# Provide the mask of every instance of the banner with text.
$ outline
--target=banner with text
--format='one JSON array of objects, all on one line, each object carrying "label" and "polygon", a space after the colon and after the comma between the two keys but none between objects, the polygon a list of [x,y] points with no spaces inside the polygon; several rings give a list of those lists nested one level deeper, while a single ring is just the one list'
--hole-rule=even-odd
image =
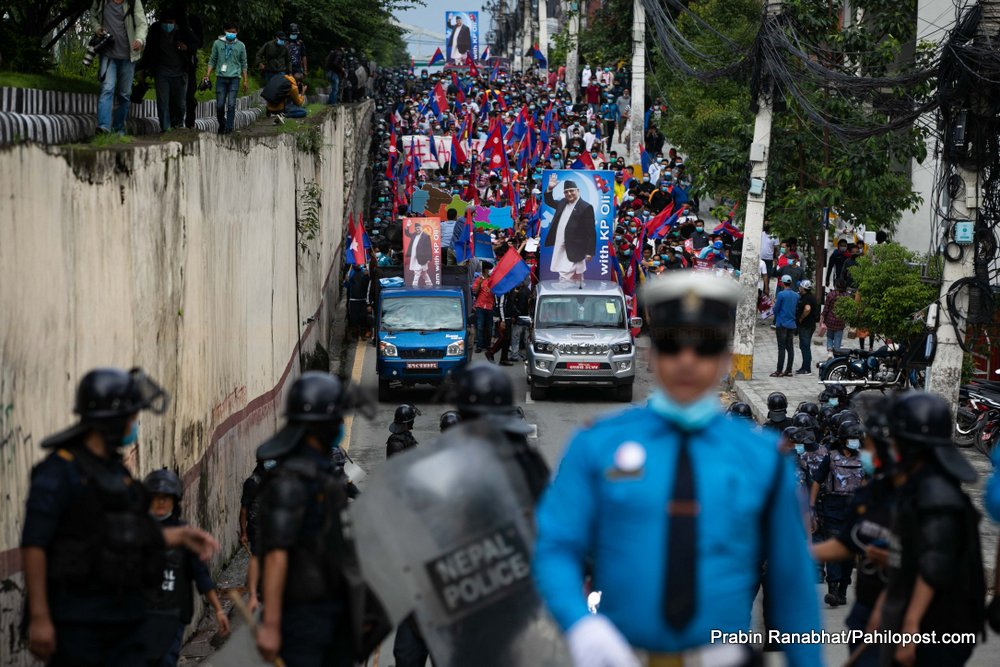
[{"label": "banner with text", "polygon": [[441,264],[441,231],[439,218],[433,217],[403,218],[403,259],[404,281],[406,285],[415,288],[440,286],[442,274]]},{"label": "banner with text", "polygon": [[590,279],[607,280],[610,276],[610,259],[607,242],[613,235],[615,216],[614,191],[614,171],[545,170],[542,175],[541,184],[543,196],[540,208],[541,218],[540,277],[544,280],[575,280]]},{"label": "banner with text", "polygon": [[466,12],[454,11],[447,11],[446,16],[446,47],[444,53],[448,64],[467,65],[479,55],[479,24],[477,11]]}]

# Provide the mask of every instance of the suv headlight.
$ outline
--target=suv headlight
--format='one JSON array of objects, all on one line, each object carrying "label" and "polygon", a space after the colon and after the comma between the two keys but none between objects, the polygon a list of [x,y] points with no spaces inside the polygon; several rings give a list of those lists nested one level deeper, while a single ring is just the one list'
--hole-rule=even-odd
[{"label": "suv headlight", "polygon": [[614,354],[630,354],[632,351],[632,344],[629,342],[625,342],[623,343],[617,343],[612,346],[612,350]]},{"label": "suv headlight", "polygon": [[379,346],[380,353],[385,357],[398,357],[398,352],[396,347],[394,344],[384,341],[380,341]]},{"label": "suv headlight", "polygon": [[464,354],[464,341],[457,341],[447,345],[446,356],[459,356]]},{"label": "suv headlight", "polygon": [[539,353],[550,353],[554,352],[556,348],[555,344],[544,341],[537,341],[537,339],[534,343],[534,350]]}]

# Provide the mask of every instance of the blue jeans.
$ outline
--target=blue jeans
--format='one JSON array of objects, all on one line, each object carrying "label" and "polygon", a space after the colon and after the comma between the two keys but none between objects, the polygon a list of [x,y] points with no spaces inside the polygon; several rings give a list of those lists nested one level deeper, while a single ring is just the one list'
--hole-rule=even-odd
[{"label": "blue jeans", "polygon": [[492,338],[493,309],[476,308],[475,311],[476,349],[487,349],[491,348]]},{"label": "blue jeans", "polygon": [[293,103],[286,103],[283,113],[287,118],[303,118],[307,116],[307,110],[303,107],[297,105]]},{"label": "blue jeans", "polygon": [[841,347],[845,330],[833,331],[828,329],[826,335],[826,346],[828,351],[832,351],[833,349]]},{"label": "blue jeans", "polygon": [[240,77],[224,77],[218,76],[216,80],[216,107],[219,129],[231,132],[234,127],[237,94],[239,90],[240,82]]},{"label": "blue jeans", "polygon": [[812,361],[812,356],[811,347],[812,343],[811,339],[815,331],[815,327],[807,328],[800,326],[798,330],[799,346],[802,359],[800,370],[811,371]]},{"label": "blue jeans", "polygon": [[331,89],[328,97],[327,104],[335,104],[339,102],[340,77],[336,72],[330,71],[326,73],[331,85]]},{"label": "blue jeans", "polygon": [[128,59],[114,59],[100,56],[100,70],[104,75],[101,85],[98,103],[97,120],[98,128],[118,132],[124,132],[125,122],[128,112],[135,68],[135,64]]}]

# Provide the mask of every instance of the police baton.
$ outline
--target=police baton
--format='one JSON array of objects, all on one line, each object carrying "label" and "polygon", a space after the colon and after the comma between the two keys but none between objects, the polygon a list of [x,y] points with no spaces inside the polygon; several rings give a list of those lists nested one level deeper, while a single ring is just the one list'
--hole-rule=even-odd
[{"label": "police baton", "polygon": [[[247,624],[251,630],[251,634],[256,638],[257,627],[257,623],[251,612],[244,602],[241,595],[234,589],[227,590],[227,595],[234,604],[234,608]],[[276,667],[287,667],[280,656],[272,664]]]}]

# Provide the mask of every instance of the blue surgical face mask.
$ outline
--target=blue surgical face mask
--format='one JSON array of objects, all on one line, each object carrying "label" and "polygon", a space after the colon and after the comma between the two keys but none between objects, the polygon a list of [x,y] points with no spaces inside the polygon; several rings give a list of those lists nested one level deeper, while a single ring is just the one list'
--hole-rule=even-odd
[{"label": "blue surgical face mask", "polygon": [[830,407],[837,407],[839,404],[839,399],[835,398],[830,398],[832,399],[828,399],[827,404]]},{"label": "blue surgical face mask", "polygon": [[277,39],[275,40],[277,45],[280,46],[284,45],[285,41],[282,39]]},{"label": "blue surgical face mask", "polygon": [[704,228],[702,227],[704,226],[697,226],[696,229],[697,232],[702,232]]},{"label": "blue surgical face mask", "polygon": [[125,447],[133,444],[137,441],[138,437],[139,425],[137,421],[132,424],[130,431],[122,437],[120,446]]},{"label": "blue surgical face mask", "polygon": [[846,446],[848,449],[856,451],[860,449],[860,444],[861,444],[859,439],[848,439]]},{"label": "blue surgical face mask", "polygon": [[289,39],[292,41],[296,41],[298,39],[298,35],[294,33],[289,35]]},{"label": "blue surgical face mask", "polygon": [[269,471],[275,468],[277,464],[277,461],[273,459],[269,459],[264,461],[262,465],[263,465],[264,470]]},{"label": "blue surgical face mask", "polygon": [[875,467],[873,454],[867,450],[862,450],[859,454],[860,464],[866,475],[870,477],[874,475],[875,471]]},{"label": "blue surgical face mask", "polygon": [[795,451],[797,455],[801,455],[805,452],[805,448],[804,444],[795,444],[794,447]]},{"label": "blue surgical face mask", "polygon": [[165,23],[161,24],[164,31],[168,33],[172,32],[175,28],[177,26],[173,23]]},{"label": "blue surgical face mask", "polygon": [[238,33],[232,32],[226,32],[225,35],[226,40],[231,42],[236,40],[237,34]]},{"label": "blue surgical face mask", "polygon": [[650,397],[648,405],[654,412],[683,430],[691,432],[700,430],[707,426],[721,411],[721,405],[717,395],[711,391],[707,393],[702,397],[689,404],[680,404],[669,397],[662,390],[656,389]]}]

